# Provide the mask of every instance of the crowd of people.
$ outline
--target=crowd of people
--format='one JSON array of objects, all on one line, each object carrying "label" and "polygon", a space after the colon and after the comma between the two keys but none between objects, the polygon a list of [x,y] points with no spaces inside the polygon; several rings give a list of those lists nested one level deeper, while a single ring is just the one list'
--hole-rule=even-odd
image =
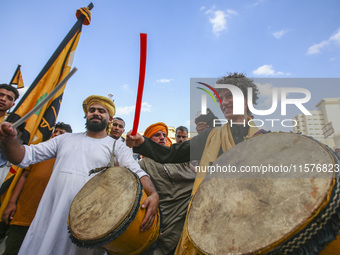
[{"label": "crowd of people", "polygon": [[[181,254],[200,254],[189,238],[186,215],[192,199],[205,176],[204,172],[195,172],[193,165],[208,166],[222,154],[247,138],[259,132],[255,125],[224,125],[220,127],[212,127],[204,122],[197,122],[198,135],[190,139],[188,129],[183,126],[176,127],[175,141],[173,145],[168,135],[168,126],[161,122],[154,123],[145,130],[143,135],[132,136],[130,131],[124,139],[125,123],[123,119],[115,116],[116,109],[112,100],[106,97],[94,95],[88,97],[82,102],[86,121],[86,131],[81,133],[72,133],[71,125],[60,122],[56,124],[50,140],[34,145],[23,145],[19,142],[17,130],[4,120],[8,111],[14,104],[18,96],[17,89],[3,83],[0,87],[0,162],[3,166],[7,161],[24,169],[5,210],[0,219],[9,226],[4,255],[17,254],[56,254],[105,254],[105,250],[101,248],[86,249],[77,246],[71,242],[67,226],[68,214],[73,199],[78,192],[93,175],[89,176],[89,170],[107,166],[113,153],[115,157],[115,166],[122,166],[128,168],[138,176],[148,197],[141,206],[147,210],[139,231],[146,231],[153,224],[159,207],[162,220],[157,246],[149,253],[154,255]],[[220,107],[225,118],[236,123],[251,122],[252,116],[246,101],[243,114],[233,115],[233,97],[230,89],[216,89],[222,103]],[[217,84],[233,84],[241,89],[247,98],[249,86],[253,89],[252,101],[255,105],[259,92],[255,84],[242,74],[234,73],[217,80]],[[340,156],[340,150],[335,152]]]}]

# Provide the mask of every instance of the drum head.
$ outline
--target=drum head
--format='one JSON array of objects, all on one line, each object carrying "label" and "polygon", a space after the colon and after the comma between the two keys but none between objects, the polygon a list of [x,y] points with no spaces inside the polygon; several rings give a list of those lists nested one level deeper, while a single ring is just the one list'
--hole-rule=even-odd
[{"label": "drum head", "polygon": [[[225,172],[208,174],[198,189],[193,199],[188,215],[188,230],[190,239],[199,250],[207,254],[249,254],[270,249],[286,240],[314,217],[318,213],[321,206],[327,203],[327,196],[331,192],[333,183],[333,172],[326,173],[321,176],[316,174],[304,175],[278,175],[252,174],[234,175],[238,178],[229,177]],[[290,133],[273,133],[254,137],[239,144],[226,152],[217,159],[214,165],[225,165],[236,166],[239,170],[241,166],[264,165],[280,166],[303,165],[309,163],[334,164],[333,158],[326,148],[313,139]]]},{"label": "drum head", "polygon": [[122,167],[112,167],[98,174],[88,181],[78,193],[72,202],[69,214],[69,229],[74,237],[81,241],[86,242],[99,239],[106,236],[116,228],[120,228],[123,222],[134,206],[136,200],[138,187],[139,184],[135,175],[127,169]]}]

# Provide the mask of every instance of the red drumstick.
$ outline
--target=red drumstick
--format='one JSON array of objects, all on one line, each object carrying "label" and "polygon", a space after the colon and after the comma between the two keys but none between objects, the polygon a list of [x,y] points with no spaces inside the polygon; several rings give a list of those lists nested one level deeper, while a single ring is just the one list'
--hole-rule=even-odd
[{"label": "red drumstick", "polygon": [[136,135],[139,123],[142,100],[145,76],[146,64],[147,43],[147,34],[141,33],[140,36],[140,66],[139,79],[137,96],[135,114],[133,127],[131,135]]}]

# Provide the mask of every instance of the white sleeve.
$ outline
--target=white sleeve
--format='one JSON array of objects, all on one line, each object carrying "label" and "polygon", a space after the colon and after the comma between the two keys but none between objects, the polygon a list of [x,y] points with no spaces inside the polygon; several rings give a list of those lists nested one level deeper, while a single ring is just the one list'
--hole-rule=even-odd
[{"label": "white sleeve", "polygon": [[23,159],[17,166],[21,168],[25,168],[29,166],[30,165],[56,157],[57,145],[57,141],[59,140],[56,136],[54,139],[51,139],[45,142],[40,143],[35,145],[29,145],[31,146],[24,145],[25,149],[25,154]]},{"label": "white sleeve", "polygon": [[142,170],[137,162],[133,157],[133,153],[131,148],[127,147],[124,143],[118,140],[116,143],[115,148],[115,153],[116,157],[115,160],[118,165],[129,169],[133,172],[137,174],[140,179],[144,176],[150,176],[143,170]]}]

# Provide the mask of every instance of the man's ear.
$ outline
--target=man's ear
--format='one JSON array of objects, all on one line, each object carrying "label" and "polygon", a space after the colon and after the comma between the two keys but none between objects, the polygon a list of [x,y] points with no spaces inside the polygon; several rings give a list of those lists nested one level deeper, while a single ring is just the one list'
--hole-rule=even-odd
[{"label": "man's ear", "polygon": [[109,123],[112,123],[113,121],[113,117],[110,116],[109,119]]}]

